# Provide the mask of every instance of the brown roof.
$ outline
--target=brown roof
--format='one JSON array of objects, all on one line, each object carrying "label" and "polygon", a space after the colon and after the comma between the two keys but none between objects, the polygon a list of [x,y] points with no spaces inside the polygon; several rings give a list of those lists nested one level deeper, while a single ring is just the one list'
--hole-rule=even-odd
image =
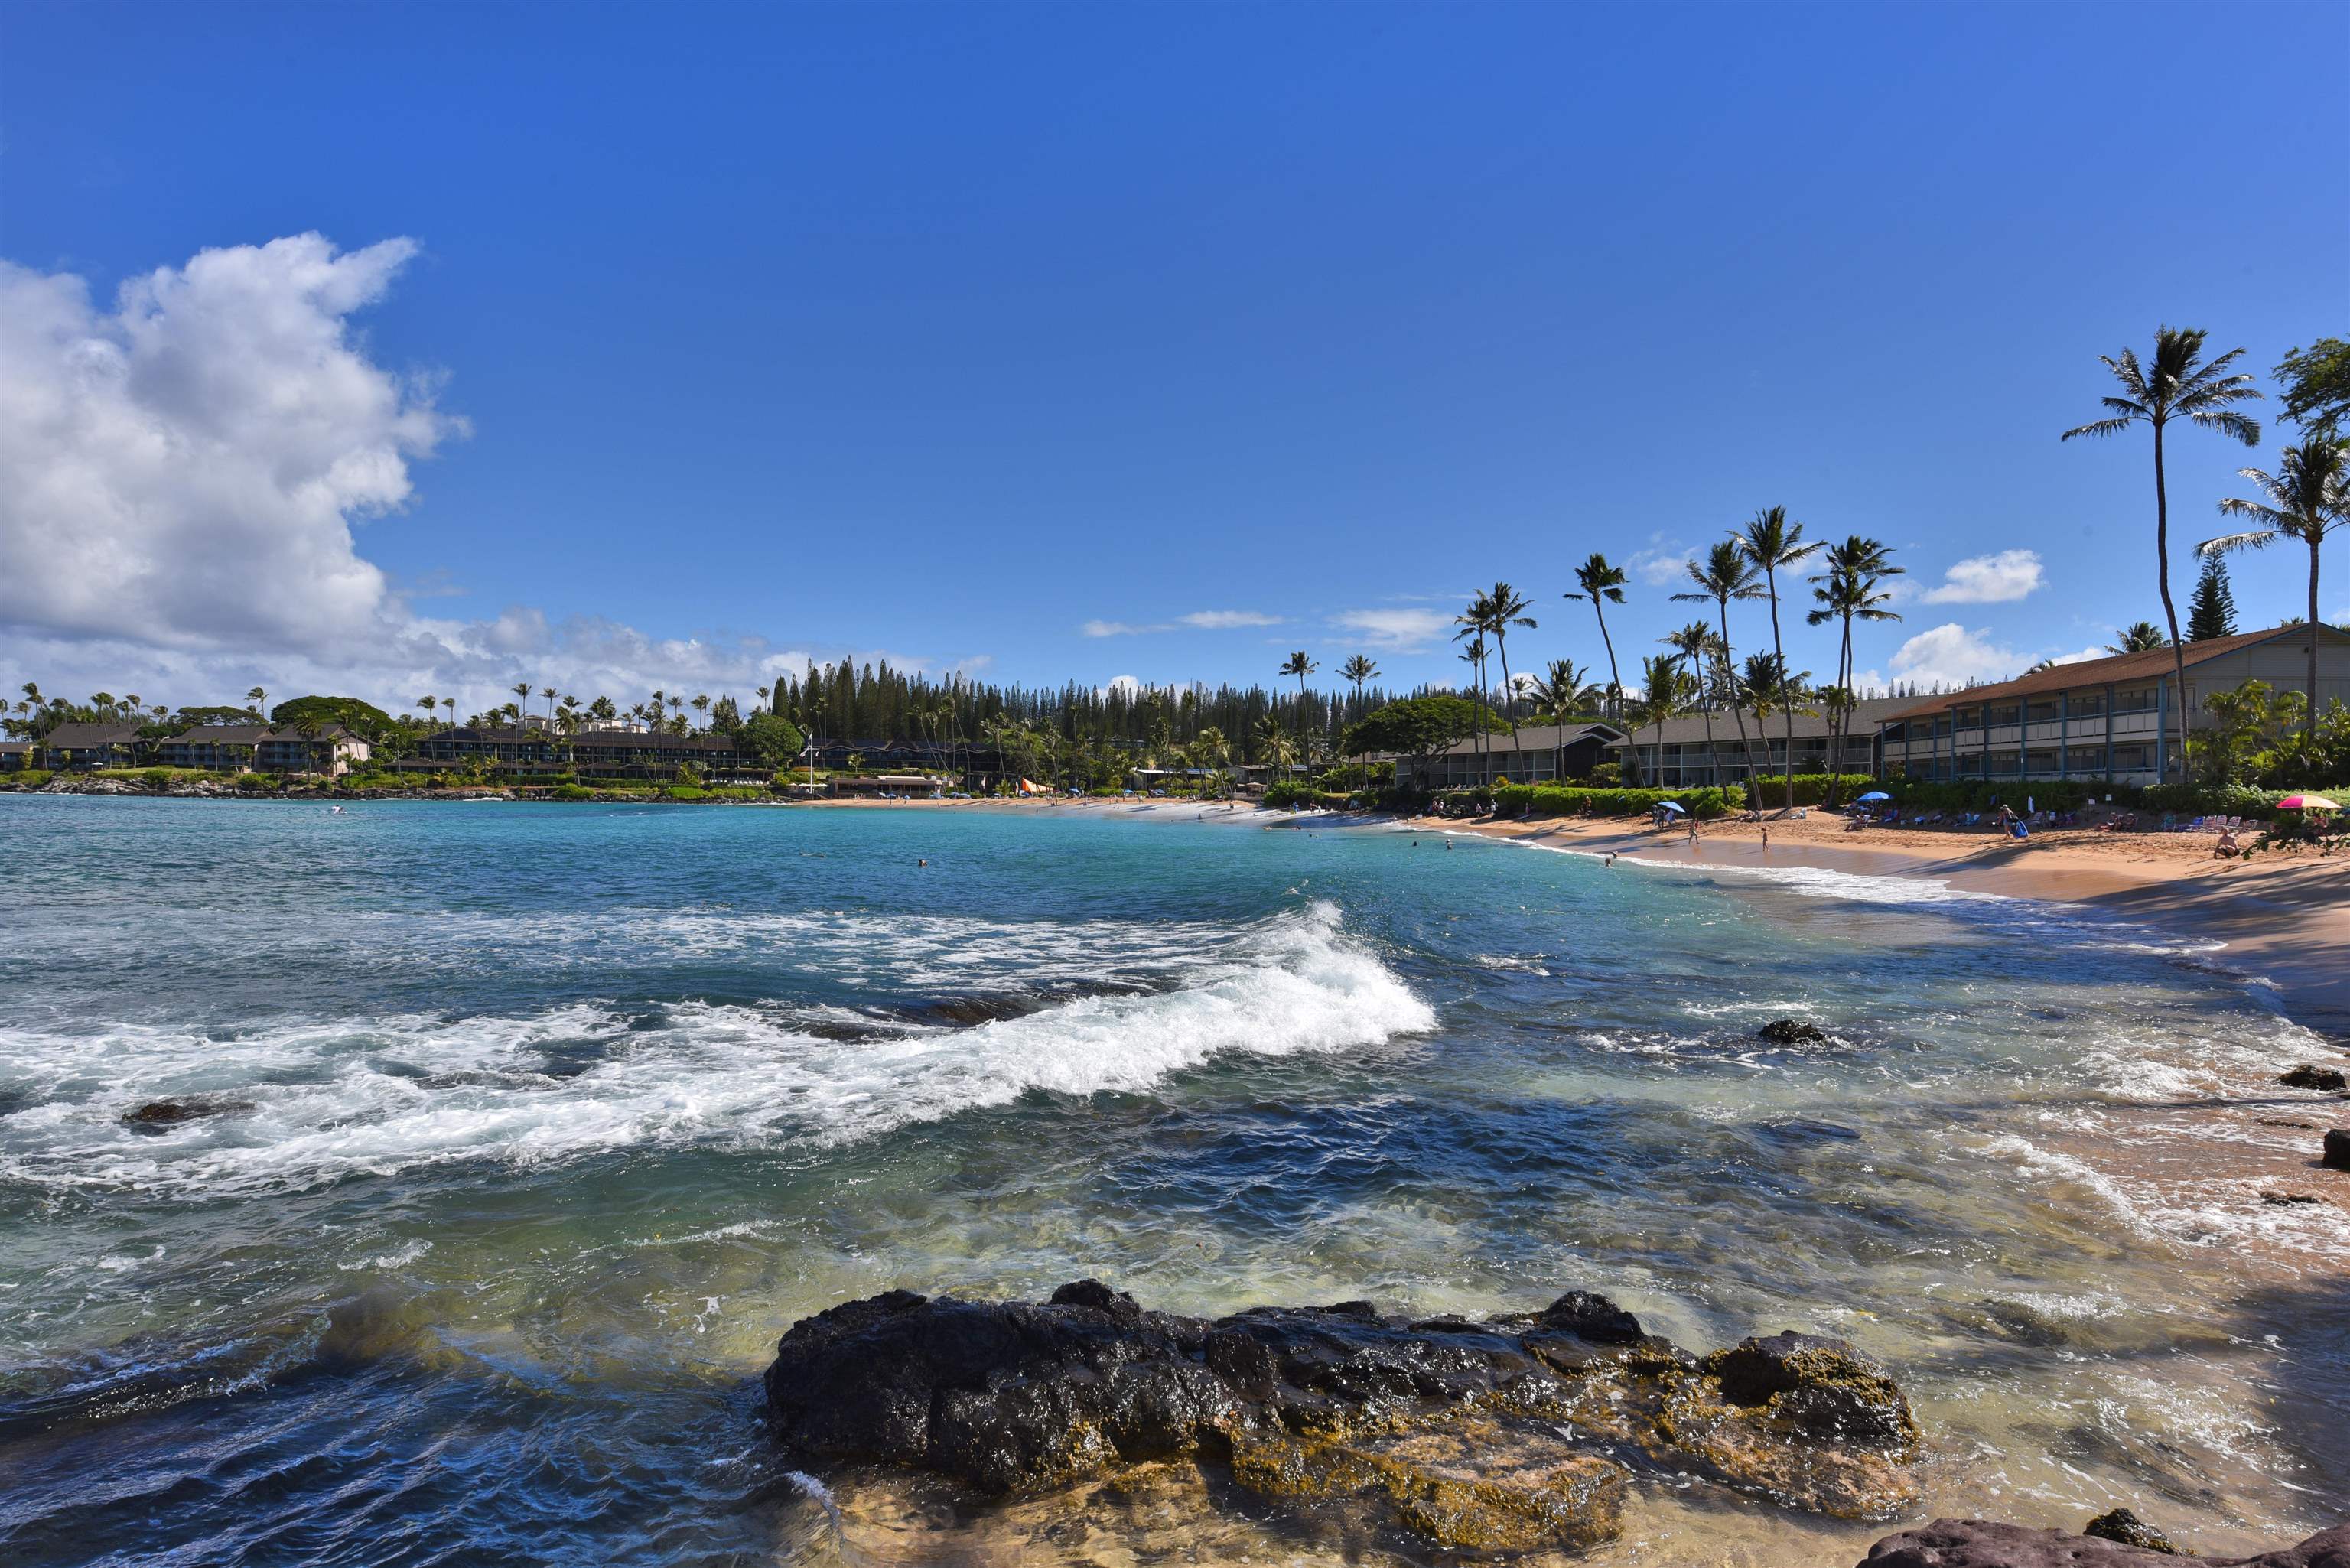
[{"label": "brown roof", "polygon": [[202,725],[167,738],[162,744],[183,743],[224,745],[255,745],[270,734],[267,725]]},{"label": "brown roof", "polygon": [[40,745],[55,749],[71,749],[131,743],[137,740],[140,724],[136,722],[67,722],[57,725],[40,739]]},{"label": "brown roof", "polygon": [[[1716,746],[1739,744],[1738,717],[1724,710],[1712,711],[1710,722],[1702,712],[1667,721],[1660,729],[1651,725],[1633,727],[1627,741],[1610,743],[1609,750],[1624,749],[1636,744],[1644,750],[1652,745],[1703,742],[1710,732]],[[1857,701],[1847,724],[1847,739],[1866,739],[1873,732],[1872,728],[1906,702],[1904,699],[1875,698]],[[1824,739],[1833,732],[1827,719],[1815,711],[1793,714],[1792,733],[1795,739]],[[1758,741],[1783,740],[1790,728],[1788,718],[1774,711],[1760,730],[1754,729],[1754,716],[1750,709],[1743,719]]]},{"label": "brown roof", "polygon": [[[2040,695],[2086,687],[2148,680],[2173,675],[2175,667],[2172,647],[2059,665],[2003,682],[1969,688],[1920,700],[1898,711],[1878,716],[1881,723],[1944,711],[1949,708]],[[2190,666],[2270,641],[2308,635],[2308,623],[2293,624],[2186,644],[2184,662]],[[2320,623],[2319,632],[2328,639],[2350,644],[2350,634]]]},{"label": "brown roof", "polygon": [[735,742],[723,734],[676,735],[671,733],[623,731],[591,731],[580,732],[572,738],[573,747],[601,751],[617,750],[629,752],[692,751],[733,753]]}]

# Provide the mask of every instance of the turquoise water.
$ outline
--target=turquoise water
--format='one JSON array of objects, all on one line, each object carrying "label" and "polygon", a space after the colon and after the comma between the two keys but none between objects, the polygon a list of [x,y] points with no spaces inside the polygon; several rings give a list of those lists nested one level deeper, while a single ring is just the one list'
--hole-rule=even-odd
[{"label": "turquoise water", "polygon": [[[754,1378],[795,1317],[888,1286],[1031,1294],[1087,1273],[1186,1311],[1367,1295],[1394,1309],[1492,1311],[1597,1288],[1693,1345],[1787,1326],[1842,1334],[1894,1366],[1929,1433],[1929,1509],[2070,1524],[2121,1502],[2214,1549],[2302,1533],[2350,1496],[2350,1377],[2339,1210],[2276,1208],[2198,1152],[2282,1144],[2273,1073],[2313,1047],[2259,984],[2148,932],[1921,885],[1605,866],[1584,857],[1376,829],[1261,831],[1259,824],[941,813],[384,803],[355,805],[1,797],[0,1559],[26,1563],[1317,1561],[1311,1544],[1187,1491],[978,1509],[913,1487],[808,1488],[763,1442]],[[1690,1491],[1640,1498],[1607,1563],[1852,1561],[1876,1533]],[[1833,1044],[1773,1049],[1753,1030],[1789,1014],[1828,1024]],[[125,1125],[127,1110],[165,1097],[220,1111],[158,1130]]]}]

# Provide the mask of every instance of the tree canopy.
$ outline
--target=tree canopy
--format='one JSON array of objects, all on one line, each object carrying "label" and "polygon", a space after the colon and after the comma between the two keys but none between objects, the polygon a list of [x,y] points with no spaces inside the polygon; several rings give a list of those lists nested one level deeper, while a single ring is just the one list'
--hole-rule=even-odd
[{"label": "tree canopy", "polygon": [[393,731],[395,721],[384,711],[358,698],[318,695],[286,700],[271,709],[268,717],[274,726],[296,726],[308,722],[321,727],[336,722],[351,732],[372,742],[382,740]]},{"label": "tree canopy", "polygon": [[2350,425],[2350,342],[2328,337],[2315,340],[2307,349],[2294,348],[2275,367],[2274,375],[2282,387],[2282,401],[2283,415],[2311,430],[2332,430]]},{"label": "tree canopy", "polygon": [[1481,732],[1505,732],[1508,726],[1482,706],[1460,696],[1430,695],[1390,702],[1346,730],[1339,744],[1342,754],[1352,756],[1382,752],[1411,757],[1429,756]]}]

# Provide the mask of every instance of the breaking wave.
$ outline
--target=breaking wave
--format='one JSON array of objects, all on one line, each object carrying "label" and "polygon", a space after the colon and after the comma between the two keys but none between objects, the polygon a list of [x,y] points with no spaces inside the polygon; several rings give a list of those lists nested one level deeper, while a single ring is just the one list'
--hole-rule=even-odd
[{"label": "breaking wave", "polygon": [[[300,1189],[343,1178],[484,1158],[527,1164],[641,1145],[843,1142],[1014,1100],[1034,1089],[1071,1096],[1139,1090],[1229,1052],[1274,1055],[1360,1048],[1434,1026],[1434,1014],[1367,944],[1343,931],[1336,907],[1321,902],[1126,968],[1155,971],[1152,987],[876,1012],[682,1002],[635,1006],[588,1001],[525,1015],[285,1021],[228,1037],[125,1023],[91,1033],[19,1033],[0,1045],[0,1078],[47,1091],[0,1123],[0,1178],[47,1187],[127,1188],[173,1198]],[[157,1128],[127,1125],[125,1113],[158,1098],[194,1104],[205,1113]],[[1066,974],[1064,949],[1040,967],[1049,986]],[[966,1027],[922,1021],[937,1016],[984,1018]]]}]

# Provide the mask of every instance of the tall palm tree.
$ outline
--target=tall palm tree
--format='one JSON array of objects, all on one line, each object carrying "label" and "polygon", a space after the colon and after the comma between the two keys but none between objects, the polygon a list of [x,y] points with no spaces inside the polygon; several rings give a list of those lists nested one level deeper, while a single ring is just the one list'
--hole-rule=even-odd
[{"label": "tall palm tree", "polygon": [[1355,703],[1358,718],[1363,701],[1363,688],[1367,681],[1378,678],[1380,672],[1377,664],[1365,655],[1357,653],[1350,656],[1342,665],[1338,672],[1341,678],[1350,683],[1354,689]]},{"label": "tall palm tree", "polygon": [[454,723],[459,705],[456,698],[451,695],[444,695],[441,699],[442,706],[447,710],[451,715],[451,722]]},{"label": "tall palm tree", "polygon": [[2305,544],[2309,552],[2308,613],[2310,637],[2305,733],[2314,738],[2318,717],[2318,650],[2320,547],[2326,536],[2350,524],[2350,441],[2321,431],[2285,450],[2276,474],[2248,467],[2238,471],[2266,493],[2266,503],[2228,497],[2218,504],[2222,514],[2250,518],[2258,525],[2244,532],[2206,541],[2196,547],[2202,556],[2217,556],[2233,550],[2263,548],[2284,539]]},{"label": "tall palm tree", "polygon": [[[2064,431],[2060,440],[2117,434],[2142,421],[2152,429],[2158,513],[2157,525],[2158,583],[2173,649],[2182,742],[2186,732],[2184,656],[2168,577],[2164,439],[2167,423],[2177,417],[2252,446],[2258,445],[2261,426],[2230,405],[2262,397],[2247,372],[2227,373],[2227,368],[2245,351],[2234,348],[2206,363],[2200,359],[2207,334],[2203,329],[2174,329],[2163,325],[2158,328],[2152,364],[2143,368],[2132,348],[2100,358],[2122,387],[2122,394],[2101,399],[2111,416]],[[2157,761],[2162,779],[2169,777],[2168,748]],[[2185,746],[2178,751],[2183,774]]]},{"label": "tall palm tree", "polygon": [[[1534,679],[1532,691],[1538,715],[1561,727],[1575,715],[1588,711],[1603,696],[1588,680],[1588,670],[1564,658],[1551,660],[1544,675]],[[1562,730],[1555,761],[1555,776],[1564,777],[1565,737]]]},{"label": "tall palm tree", "polygon": [[1663,782],[1661,756],[1661,731],[1664,723],[1685,713],[1697,683],[1683,669],[1677,654],[1644,657],[1642,691],[1638,702],[1639,718],[1654,727],[1654,778],[1661,788]]},{"label": "tall palm tree", "polygon": [[712,700],[707,694],[698,694],[691,700],[691,704],[697,711],[697,727],[706,729],[708,713]]},{"label": "tall palm tree", "polygon": [[249,707],[266,717],[266,691],[262,686],[256,685],[249,690],[245,695],[245,700]]},{"label": "tall palm tree", "polygon": [[[1758,729],[1765,729],[1767,718],[1774,714],[1784,715],[1791,733],[1793,715],[1813,711],[1804,705],[1810,671],[1790,672],[1783,655],[1756,653],[1748,657],[1740,678],[1749,703],[1758,717]],[[1759,780],[1751,803],[1760,811]]]},{"label": "tall palm tree", "polygon": [[1673,649],[1699,687],[1698,708],[1703,717],[1709,773],[1715,775],[1711,782],[1719,783],[1714,738],[1711,723],[1712,704],[1705,687],[1715,668],[1720,639],[1712,627],[1698,619],[1659,640]]},{"label": "tall palm tree", "polygon": [[1807,623],[1814,626],[1841,621],[1841,635],[1835,689],[1845,692],[1848,700],[1837,701],[1830,710],[1831,735],[1826,805],[1834,806],[1849,721],[1856,706],[1849,688],[1854,669],[1852,626],[1856,618],[1875,622],[1900,620],[1900,615],[1881,607],[1891,600],[1891,593],[1877,591],[1884,577],[1903,574],[1906,569],[1890,564],[1888,546],[1877,540],[1853,534],[1842,544],[1830,547],[1825,557],[1827,571],[1811,578],[1816,607],[1807,615]]},{"label": "tall palm tree", "polygon": [[2108,654],[2122,654],[2158,650],[2169,644],[2161,628],[2149,621],[2142,619],[2117,631],[2118,642],[2104,646]]},{"label": "tall palm tree", "polygon": [[1626,573],[1607,561],[1602,553],[1594,552],[1575,574],[1580,590],[1562,595],[1566,600],[1593,602],[1610,665],[1611,687],[1609,712],[1611,719],[1621,719],[1622,687],[1620,673],[1604,618],[1604,602],[1625,603],[1623,586],[1628,580]]},{"label": "tall palm tree", "polygon": [[425,721],[428,726],[433,722],[433,716],[438,705],[438,700],[430,694],[418,698],[415,704],[425,715]]},{"label": "tall palm tree", "polygon": [[[1821,548],[1823,541],[1804,542],[1802,524],[1788,518],[1784,506],[1773,506],[1759,511],[1742,531],[1734,531],[1732,535],[1749,561],[1764,574],[1765,594],[1770,606],[1774,653],[1782,672],[1785,667],[1774,575],[1778,569],[1794,567]],[[1783,720],[1786,809],[1794,808],[1793,703],[1779,705]]]},{"label": "tall palm tree", "polygon": [[1515,751],[1516,727],[1514,706],[1517,696],[1506,655],[1506,632],[1513,627],[1536,630],[1537,623],[1524,612],[1531,607],[1529,602],[1507,582],[1497,582],[1488,594],[1482,596],[1485,612],[1484,628],[1493,638],[1495,653],[1503,672],[1503,713],[1511,727]]},{"label": "tall palm tree", "polygon": [[1300,683],[1297,713],[1298,743],[1302,752],[1305,741],[1305,679],[1319,669],[1317,663],[1310,659],[1305,650],[1296,650],[1280,667],[1278,673],[1284,676],[1295,676]]},{"label": "tall palm tree", "polygon": [[551,725],[555,718],[555,706],[558,692],[556,687],[546,685],[539,688],[538,695],[549,703],[549,718]]},{"label": "tall palm tree", "polygon": [[1490,786],[1492,780],[1490,748],[1486,743],[1484,699],[1486,694],[1485,665],[1490,653],[1482,635],[1465,628],[1454,640],[1466,634],[1470,638],[1459,659],[1471,667],[1479,714],[1480,753],[1485,759],[1481,769],[1485,784]]}]

